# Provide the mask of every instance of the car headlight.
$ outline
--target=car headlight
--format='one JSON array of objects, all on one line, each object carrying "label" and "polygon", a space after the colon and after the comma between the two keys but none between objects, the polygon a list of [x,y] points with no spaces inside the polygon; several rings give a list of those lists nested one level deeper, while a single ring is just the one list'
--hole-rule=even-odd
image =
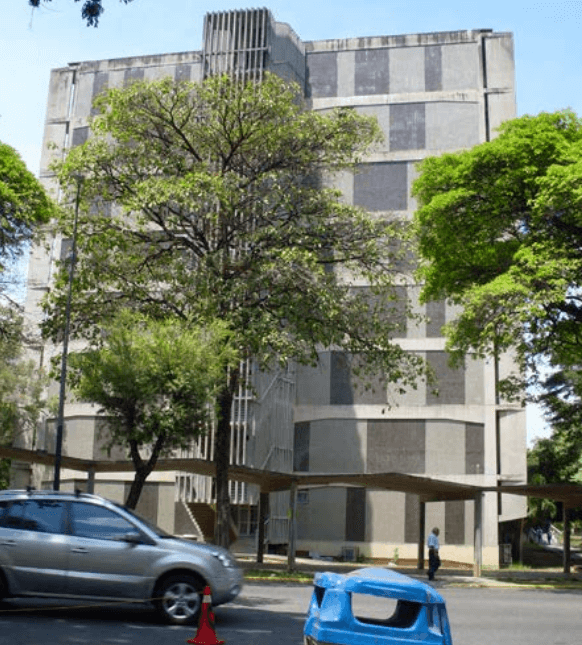
[{"label": "car headlight", "polygon": [[227,568],[234,568],[235,564],[234,559],[228,553],[220,551],[215,551],[211,554],[216,558],[217,558],[222,565]]}]

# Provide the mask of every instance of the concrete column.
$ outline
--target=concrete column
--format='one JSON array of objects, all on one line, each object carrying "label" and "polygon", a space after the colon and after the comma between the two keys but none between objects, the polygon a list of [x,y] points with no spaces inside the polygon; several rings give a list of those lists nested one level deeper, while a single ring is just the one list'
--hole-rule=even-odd
[{"label": "concrete column", "polygon": [[570,574],[571,562],[570,535],[570,530],[571,530],[569,509],[565,501],[563,504],[564,525],[563,542],[563,572],[566,574]]},{"label": "concrete column", "polygon": [[269,494],[261,491],[259,498],[259,512],[257,532],[258,534],[257,554],[256,563],[263,563],[265,535],[265,523],[269,498]]},{"label": "concrete column", "polygon": [[474,560],[473,575],[478,578],[481,574],[482,560],[483,528],[483,493],[476,493],[475,499],[474,512]]},{"label": "concrete column", "polygon": [[87,492],[91,494],[94,494],[95,482],[95,468],[92,467],[88,469],[87,476]]},{"label": "concrete column", "polygon": [[297,484],[294,480],[291,485],[289,501],[289,533],[288,556],[288,571],[293,571],[295,567],[296,532],[296,500]]},{"label": "concrete column", "polygon": [[418,548],[418,556],[417,567],[420,571],[424,569],[424,548],[425,544],[424,541],[426,521],[426,503],[419,500],[419,525]]}]

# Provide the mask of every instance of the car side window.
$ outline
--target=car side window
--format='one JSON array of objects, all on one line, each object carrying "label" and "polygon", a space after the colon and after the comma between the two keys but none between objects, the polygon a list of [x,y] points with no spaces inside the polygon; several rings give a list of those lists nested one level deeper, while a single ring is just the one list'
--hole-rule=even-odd
[{"label": "car side window", "polygon": [[9,502],[2,502],[3,507],[0,516],[0,525],[7,528],[57,534],[62,533],[62,526],[64,502],[59,500],[41,499],[26,499]]},{"label": "car side window", "polygon": [[6,526],[5,525],[4,519],[7,514],[7,510],[9,509],[11,502],[8,500],[4,500],[0,501],[0,527]]},{"label": "car side window", "polygon": [[137,530],[134,525],[118,514],[108,509],[98,505],[81,502],[71,502],[71,533],[78,537],[98,539],[113,540],[119,539],[123,535]]}]

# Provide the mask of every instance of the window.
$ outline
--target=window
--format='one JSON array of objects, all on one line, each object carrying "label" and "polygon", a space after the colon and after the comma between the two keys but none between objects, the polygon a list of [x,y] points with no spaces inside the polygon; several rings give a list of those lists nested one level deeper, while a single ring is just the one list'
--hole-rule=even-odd
[{"label": "window", "polygon": [[441,618],[440,613],[440,609],[438,605],[428,605],[427,608],[428,618],[428,622],[429,628],[439,633],[442,633]]},{"label": "window", "polygon": [[40,499],[29,499],[27,500],[16,500],[12,502],[1,502],[0,507],[0,526],[13,529],[34,531],[45,533],[61,533],[64,503],[60,500]]},{"label": "window", "polygon": [[374,596],[366,594],[352,593],[351,598],[353,615],[358,621],[371,624],[389,627],[406,629],[412,627],[416,621],[420,612],[421,604],[416,602],[382,596]]},{"label": "window", "polygon": [[107,540],[115,540],[128,533],[136,531],[136,527],[131,523],[116,513],[106,508],[97,505],[80,502],[71,502],[71,528],[72,534],[78,537]]}]

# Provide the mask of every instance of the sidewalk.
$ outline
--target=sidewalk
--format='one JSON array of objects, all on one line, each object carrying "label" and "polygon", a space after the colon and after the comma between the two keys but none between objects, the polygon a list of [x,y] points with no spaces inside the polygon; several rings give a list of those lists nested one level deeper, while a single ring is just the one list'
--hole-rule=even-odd
[{"label": "sidewalk", "polygon": [[[433,585],[438,588],[462,586],[467,587],[490,587],[494,588],[511,587],[552,587],[564,585],[582,590],[582,567],[576,566],[577,561],[573,559],[572,573],[568,576],[564,574],[561,568],[556,567],[541,569],[513,569],[483,570],[481,577],[474,577],[470,565],[444,566],[438,571]],[[296,558],[295,562],[296,570],[311,575],[323,571],[332,571],[338,573],[348,573],[357,569],[374,566],[385,567],[416,579],[428,582],[426,569],[422,571],[411,565],[400,566],[384,563],[351,563],[301,558]],[[263,564],[257,564],[252,556],[247,553],[235,554],[243,570],[269,570],[285,572],[287,566],[287,556],[265,555]],[[582,565],[582,555],[578,555]],[[285,582],[278,577],[276,581]]]}]

